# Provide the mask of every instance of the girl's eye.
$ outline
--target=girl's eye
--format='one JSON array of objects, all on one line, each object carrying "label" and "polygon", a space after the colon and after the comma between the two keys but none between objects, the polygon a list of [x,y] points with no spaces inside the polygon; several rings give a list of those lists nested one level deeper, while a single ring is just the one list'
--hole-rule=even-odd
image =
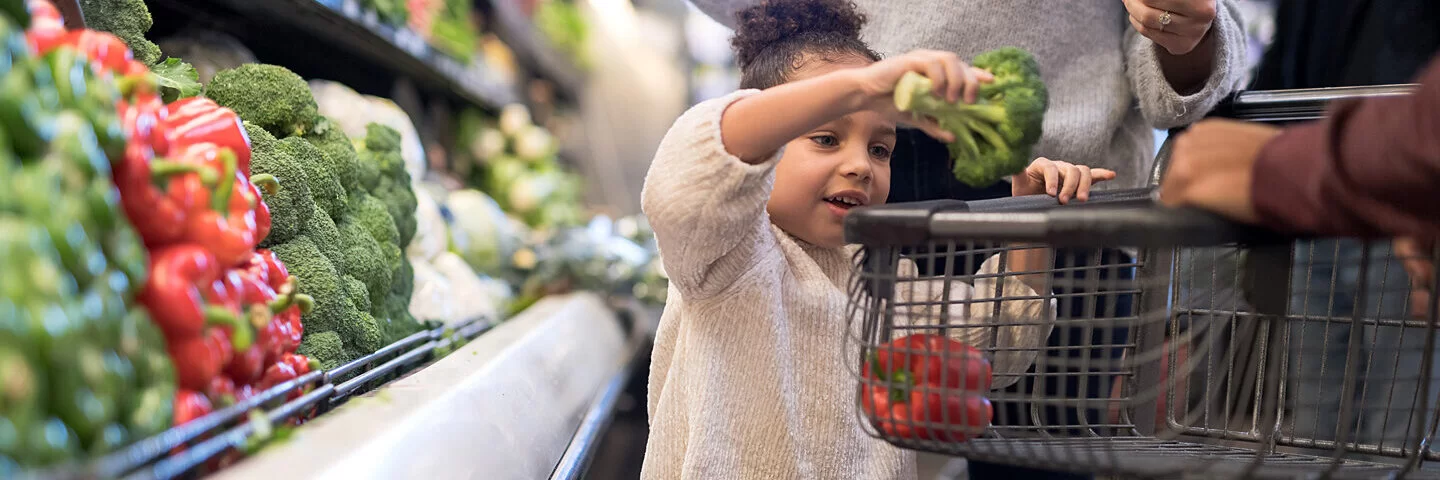
[{"label": "girl's eye", "polygon": [[870,154],[876,158],[889,159],[892,153],[889,148],[883,145],[875,145],[870,147]]},{"label": "girl's eye", "polygon": [[825,147],[833,147],[838,146],[838,138],[833,135],[817,135],[811,137],[811,140],[818,145]]}]

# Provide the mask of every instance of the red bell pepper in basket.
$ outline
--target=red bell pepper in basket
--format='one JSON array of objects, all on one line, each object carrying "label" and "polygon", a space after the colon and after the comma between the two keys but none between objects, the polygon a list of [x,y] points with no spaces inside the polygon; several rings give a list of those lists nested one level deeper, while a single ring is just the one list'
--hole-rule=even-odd
[{"label": "red bell pepper in basket", "polygon": [[181,389],[176,392],[173,409],[174,415],[174,425],[182,425],[193,420],[204,416],[212,411],[212,406],[210,402],[204,395],[197,391]]},{"label": "red bell pepper in basket", "polygon": [[897,438],[959,442],[981,435],[988,426],[993,415],[991,404],[985,396],[991,385],[991,368],[988,361],[974,348],[944,336],[917,333],[878,347],[863,371],[861,407],[876,427],[888,436]]},{"label": "red bell pepper in basket", "polygon": [[213,328],[200,336],[174,340],[169,340],[168,349],[176,370],[177,384],[183,388],[203,390],[211,386],[211,382],[221,373],[222,369],[231,359],[235,351],[231,335],[222,328]]}]

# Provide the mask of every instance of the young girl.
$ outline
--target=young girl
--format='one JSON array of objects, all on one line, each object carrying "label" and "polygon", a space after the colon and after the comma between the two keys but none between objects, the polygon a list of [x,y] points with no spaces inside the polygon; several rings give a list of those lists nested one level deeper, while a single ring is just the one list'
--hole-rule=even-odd
[{"label": "young girl", "polygon": [[[656,337],[649,380],[650,429],[642,478],[655,479],[915,478],[914,455],[865,434],[855,407],[856,382],[841,353],[847,327],[845,290],[854,253],[843,244],[843,216],[853,207],[884,203],[889,192],[889,158],[895,142],[897,120],[910,123],[945,142],[953,139],[933,122],[912,120],[893,109],[892,88],[905,72],[924,73],[949,100],[973,102],[980,82],[993,80],[987,72],[970,68],[951,53],[920,51],[882,60],[857,38],[864,19],[847,0],[769,0],[741,12],[734,44],[742,71],[742,91],[696,105],[677,120],[660,145],[643,189],[643,208],[655,232],[672,289]],[[1011,180],[1013,195],[1049,193],[1065,201],[1086,199],[1091,182],[1112,179],[1114,172],[1040,159]],[[995,358],[996,389],[1006,387],[1005,374],[1023,373],[1047,335],[1053,314],[1043,300],[1003,301],[1002,317],[1037,319],[1034,327],[1002,328],[999,343],[1030,346],[1032,354]],[[1045,275],[1004,276],[1002,290],[1011,296],[1031,296],[1045,288]],[[1006,263],[1012,271],[1043,271],[1049,252],[1013,253]],[[957,281],[949,295],[983,297],[995,287],[977,289]],[[972,318],[992,318],[993,303],[970,310]],[[978,347],[992,335],[952,334]],[[980,273],[996,273],[999,257],[987,261]]]}]

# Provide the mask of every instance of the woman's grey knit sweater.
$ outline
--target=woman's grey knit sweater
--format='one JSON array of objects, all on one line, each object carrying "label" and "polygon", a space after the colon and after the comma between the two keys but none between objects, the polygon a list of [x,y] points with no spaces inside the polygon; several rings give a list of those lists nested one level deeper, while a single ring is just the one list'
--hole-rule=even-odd
[{"label": "woman's grey knit sweater", "polygon": [[[1217,43],[1213,72],[1200,92],[1179,96],[1162,75],[1154,44],[1131,28],[1126,10],[1121,0],[854,0],[868,17],[863,40],[886,57],[921,48],[954,51],[967,60],[979,53],[1006,45],[1022,47],[1035,54],[1050,93],[1050,105],[1044,122],[1044,136],[1035,151],[1035,155],[1118,171],[1119,179],[1099,185],[1113,189],[1146,185],[1152,167],[1155,128],[1163,129],[1193,123],[1239,86],[1245,74],[1246,43],[1240,11],[1233,0],[1217,0],[1217,16],[1211,29]],[[705,13],[733,29],[736,10],[760,0],[691,0]]]}]

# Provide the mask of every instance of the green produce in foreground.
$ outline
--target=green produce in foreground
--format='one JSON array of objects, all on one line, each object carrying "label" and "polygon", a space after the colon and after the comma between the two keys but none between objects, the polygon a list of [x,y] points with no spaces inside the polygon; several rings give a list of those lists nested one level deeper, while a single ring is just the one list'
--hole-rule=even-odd
[{"label": "green produce in foreground", "polygon": [[956,139],[947,146],[954,163],[953,170],[957,179],[973,187],[986,187],[1008,176],[1021,172],[1032,161],[1031,150],[1041,137],[1043,118],[1048,105],[1048,94],[1034,57],[1024,50],[1014,47],[1006,47],[981,54],[974,59],[973,66],[992,72],[995,81],[980,85],[978,99],[974,104],[948,103],[932,89],[932,81],[915,72],[905,73],[894,89],[894,101],[898,110],[936,119],[942,128],[955,134]]},{"label": "green produce in foreground", "polygon": [[14,25],[0,15],[0,38],[8,69],[0,78],[17,91],[0,99],[0,109],[11,113],[0,122],[0,477],[8,478],[19,469],[42,468],[63,462],[88,460],[170,427],[175,377],[162,335],[133,297],[146,280],[147,253],[121,211],[107,154],[124,145],[114,108],[119,92],[110,77],[96,75],[83,58],[65,47],[40,58],[32,58]]},{"label": "green produce in foreground", "polygon": [[279,138],[302,135],[312,130],[318,117],[318,108],[305,80],[284,67],[264,64],[246,64],[236,68],[218,72],[206,87],[205,95],[221,105],[234,111],[244,120],[258,125]]}]

